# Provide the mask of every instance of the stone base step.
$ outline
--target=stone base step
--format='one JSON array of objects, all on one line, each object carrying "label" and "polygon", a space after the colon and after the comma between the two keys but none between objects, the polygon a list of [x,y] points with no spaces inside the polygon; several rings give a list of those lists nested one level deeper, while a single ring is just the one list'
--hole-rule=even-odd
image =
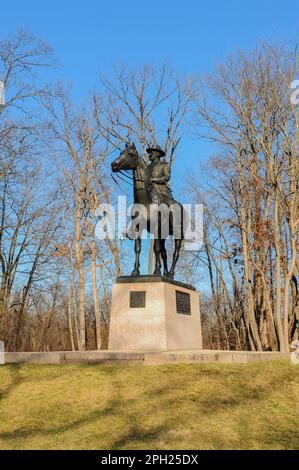
[{"label": "stone base step", "polygon": [[112,363],[117,364],[140,363],[147,365],[151,365],[185,363],[230,363],[241,364],[278,359],[289,358],[290,353],[272,352],[223,351],[217,350],[191,350],[169,351],[154,351],[111,350],[107,351],[90,351],[80,352],[76,351],[48,352],[9,352],[5,353],[5,363],[9,364],[18,363],[57,364],[70,364],[74,363],[91,364],[107,364]]},{"label": "stone base step", "polygon": [[205,350],[190,350],[186,351],[168,351],[156,353],[146,353],[143,363],[151,365],[157,364],[182,363],[213,363],[242,364],[255,362],[281,359],[290,357],[289,353],[273,352],[259,352],[237,351],[206,350]]}]

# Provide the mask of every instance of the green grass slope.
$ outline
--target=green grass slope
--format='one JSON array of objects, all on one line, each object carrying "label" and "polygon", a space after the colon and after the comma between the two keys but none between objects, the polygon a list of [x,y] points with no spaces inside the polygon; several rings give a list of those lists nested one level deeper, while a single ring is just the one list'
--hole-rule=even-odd
[{"label": "green grass slope", "polygon": [[294,449],[299,448],[298,420],[299,416],[299,366],[291,365],[287,360],[246,365],[205,364],[154,366],[132,365],[70,365],[58,366],[36,365],[12,365],[0,366],[0,449]]}]

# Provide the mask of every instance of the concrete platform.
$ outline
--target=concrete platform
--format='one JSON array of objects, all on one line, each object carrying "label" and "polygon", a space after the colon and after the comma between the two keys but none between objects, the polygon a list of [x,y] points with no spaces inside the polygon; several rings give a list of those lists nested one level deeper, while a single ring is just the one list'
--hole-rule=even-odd
[{"label": "concrete platform", "polygon": [[83,363],[87,364],[94,363],[98,364],[105,363],[126,363],[130,362],[137,363],[142,363],[144,360],[144,352],[108,351],[86,351],[82,352],[76,351],[63,351],[61,352],[5,352],[5,363],[11,364],[12,363],[25,363],[48,364],[62,364]]},{"label": "concrete platform", "polygon": [[290,353],[272,352],[258,352],[207,350],[195,350],[163,351],[165,352],[147,350],[139,351],[126,351],[111,350],[107,351],[97,351],[73,352],[69,351],[59,352],[9,352],[5,353],[5,362],[8,364],[25,363],[42,364],[131,364],[158,365],[165,364],[214,363],[239,364],[244,364],[262,361],[276,360],[290,357]]},{"label": "concrete platform", "polygon": [[186,351],[170,351],[155,353],[145,353],[144,364],[154,365],[154,364],[195,363],[212,363],[243,364],[255,362],[281,359],[290,357],[289,353],[273,352],[257,352],[237,351],[203,350],[190,350]]}]

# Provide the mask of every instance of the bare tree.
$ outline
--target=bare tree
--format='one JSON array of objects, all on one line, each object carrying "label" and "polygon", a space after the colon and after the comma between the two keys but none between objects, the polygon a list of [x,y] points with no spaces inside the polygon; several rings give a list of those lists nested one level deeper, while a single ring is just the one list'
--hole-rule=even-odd
[{"label": "bare tree", "polygon": [[[298,181],[298,125],[296,111],[289,100],[289,87],[297,67],[296,52],[268,45],[261,45],[251,54],[240,53],[236,58],[230,58],[225,65],[220,66],[216,74],[207,80],[207,92],[219,106],[215,108],[208,96],[200,101],[197,112],[197,130],[199,135],[207,137],[216,144],[219,156],[212,162],[213,174],[217,173],[216,186],[210,188],[209,195],[214,201],[216,197],[224,207],[221,218],[210,210],[211,218],[222,240],[227,239],[225,253],[229,270],[233,261],[241,261],[242,270],[237,263],[239,285],[244,282],[244,289],[246,296],[246,307],[244,319],[250,348],[259,350],[278,348],[285,352],[295,333],[294,324],[294,312],[296,308],[296,287],[292,286],[298,267],[298,230],[296,226],[296,208]],[[229,250],[228,242],[235,249]],[[208,199],[207,206],[212,205]]]}]

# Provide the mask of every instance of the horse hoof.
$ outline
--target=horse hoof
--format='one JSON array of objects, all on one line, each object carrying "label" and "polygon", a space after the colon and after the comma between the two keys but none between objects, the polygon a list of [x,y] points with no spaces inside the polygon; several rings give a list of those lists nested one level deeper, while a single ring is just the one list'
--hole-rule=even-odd
[{"label": "horse hoof", "polygon": [[140,271],[135,269],[134,269],[131,274],[132,277],[137,276],[141,275],[140,274]]},{"label": "horse hoof", "polygon": [[174,278],[174,273],[170,272],[169,271],[168,276],[171,280],[172,279]]},{"label": "horse hoof", "polygon": [[155,269],[155,271],[153,273],[154,276],[161,276],[161,271],[157,269]]}]

